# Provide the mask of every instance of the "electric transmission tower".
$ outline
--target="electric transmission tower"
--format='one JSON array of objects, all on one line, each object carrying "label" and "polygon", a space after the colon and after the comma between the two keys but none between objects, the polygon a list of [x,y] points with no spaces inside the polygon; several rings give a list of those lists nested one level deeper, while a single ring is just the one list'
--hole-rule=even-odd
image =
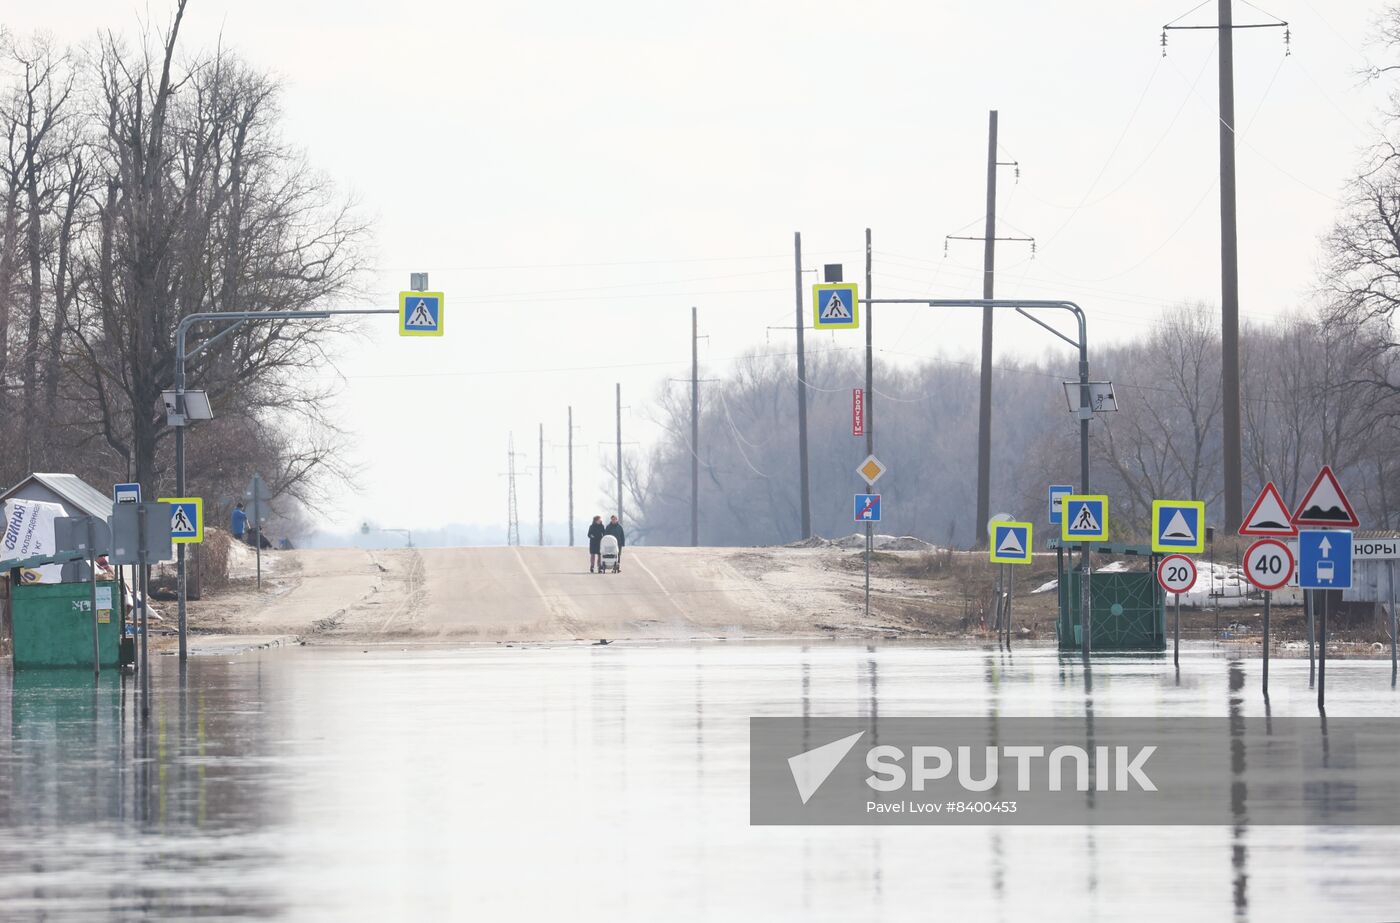
[{"label": "electric transmission tower", "polygon": [[515,452],[512,432],[509,436],[508,447],[508,526],[507,545],[512,546],[519,546],[520,541],[516,484]]}]

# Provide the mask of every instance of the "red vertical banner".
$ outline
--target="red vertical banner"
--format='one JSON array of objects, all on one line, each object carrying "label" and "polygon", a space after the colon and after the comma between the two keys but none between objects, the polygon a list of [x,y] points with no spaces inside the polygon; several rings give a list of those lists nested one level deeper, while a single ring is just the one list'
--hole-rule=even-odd
[{"label": "red vertical banner", "polygon": [[863,436],[865,432],[864,397],[864,389],[857,388],[852,390],[852,436]]}]

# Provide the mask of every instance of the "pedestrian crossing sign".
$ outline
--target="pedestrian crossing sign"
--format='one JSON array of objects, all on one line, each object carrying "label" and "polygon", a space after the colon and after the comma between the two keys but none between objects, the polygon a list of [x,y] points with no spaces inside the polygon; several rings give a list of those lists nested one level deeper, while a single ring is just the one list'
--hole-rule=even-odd
[{"label": "pedestrian crossing sign", "polygon": [[843,329],[859,327],[859,304],[858,287],[856,283],[820,283],[813,286],[813,325],[815,329]]},{"label": "pedestrian crossing sign", "polygon": [[204,521],[202,513],[202,498],[161,498],[159,502],[170,504],[171,516],[171,527],[170,534],[172,543],[202,543],[204,535]]},{"label": "pedestrian crossing sign", "polygon": [[1062,502],[1063,515],[1061,537],[1063,541],[1108,541],[1108,497],[1104,495],[1067,495]]},{"label": "pedestrian crossing sign", "polygon": [[1152,548],[1154,552],[1193,554],[1202,554],[1205,549],[1204,523],[1205,515],[1205,503],[1200,501],[1182,501],[1154,500],[1152,511]]},{"label": "pedestrian crossing sign", "polygon": [[400,293],[400,322],[399,331],[401,336],[443,336],[443,321],[444,297],[442,292],[428,292],[406,291]]},{"label": "pedestrian crossing sign", "polygon": [[990,547],[990,559],[992,563],[1011,564],[1032,564],[1032,545],[1033,523],[1008,521],[993,523]]}]

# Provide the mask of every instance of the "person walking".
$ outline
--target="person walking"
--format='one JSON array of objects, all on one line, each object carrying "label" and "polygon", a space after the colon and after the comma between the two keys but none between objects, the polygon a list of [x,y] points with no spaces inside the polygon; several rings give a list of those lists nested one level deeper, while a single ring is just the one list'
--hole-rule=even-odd
[{"label": "person walking", "polygon": [[622,554],[622,550],[625,546],[625,533],[616,515],[612,515],[608,525],[604,530],[604,534],[614,536],[618,543],[618,562],[616,570],[620,572],[620,563]]},{"label": "person walking", "polygon": [[601,542],[605,529],[600,515],[595,515],[587,533],[589,543],[590,563],[590,573],[596,573],[600,565]]},{"label": "person walking", "polygon": [[234,538],[241,542],[245,541],[245,535],[247,528],[247,516],[242,502],[237,502],[231,514],[230,523],[230,530]]}]

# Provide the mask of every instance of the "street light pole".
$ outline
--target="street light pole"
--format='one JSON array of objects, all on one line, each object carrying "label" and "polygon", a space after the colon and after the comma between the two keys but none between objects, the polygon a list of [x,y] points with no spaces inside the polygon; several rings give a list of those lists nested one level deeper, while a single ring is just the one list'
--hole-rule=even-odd
[{"label": "street light pole", "polygon": [[[186,494],[185,460],[185,420],[186,362],[246,324],[274,320],[323,320],[335,316],[386,314],[399,314],[399,309],[339,309],[312,311],[261,311],[205,312],[188,315],[181,320],[175,331],[175,414],[180,418],[175,432],[176,478],[176,495],[182,497]],[[179,661],[184,664],[188,656],[187,595],[187,572],[186,545],[182,542],[177,547]],[[203,343],[191,353],[187,351],[187,337],[190,329],[199,324],[221,322],[229,325]]]}]

